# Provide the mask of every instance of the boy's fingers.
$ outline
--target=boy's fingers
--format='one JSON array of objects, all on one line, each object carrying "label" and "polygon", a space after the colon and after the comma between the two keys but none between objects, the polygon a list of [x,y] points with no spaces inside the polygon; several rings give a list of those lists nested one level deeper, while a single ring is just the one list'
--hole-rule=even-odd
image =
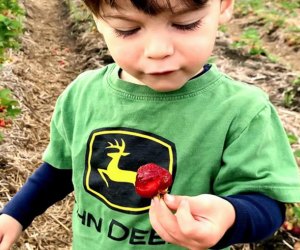
[{"label": "boy's fingers", "polygon": [[168,242],[170,242],[172,239],[169,237],[165,237],[166,233],[157,218],[157,213],[160,211],[157,211],[156,202],[158,201],[154,200],[157,198],[153,198],[155,199],[152,199],[151,204],[149,211],[149,216],[150,222],[153,228],[160,237],[164,240]]},{"label": "boy's fingers", "polygon": [[187,200],[189,202],[189,206],[192,213],[196,211],[198,212],[203,210],[203,208],[204,208],[202,203],[197,197],[197,196],[192,197],[184,196],[179,196],[175,195],[165,194],[164,197],[165,204],[169,207],[168,208],[176,212],[180,205],[183,200]]},{"label": "boy's fingers", "polygon": [[164,196],[164,200],[169,209],[174,210],[172,211],[177,211],[182,201],[182,200],[186,200],[189,202],[190,210],[193,215],[200,216],[204,215],[208,213],[211,213],[212,209],[212,203],[213,205],[212,198],[216,199],[215,198],[215,197],[211,195],[206,195],[204,194],[196,196],[190,196],[192,197],[186,196],[179,196],[175,195],[165,194]]},{"label": "boy's fingers", "polygon": [[182,200],[177,211],[175,215],[177,219],[179,227],[182,233],[185,237],[189,239],[189,244],[196,246],[196,249],[206,249],[210,246],[215,245],[214,239],[211,234],[211,228],[212,224],[204,218],[200,217],[196,218],[192,215],[191,210],[190,204],[188,200]]},{"label": "boy's fingers", "polygon": [[195,220],[191,213],[190,206],[188,201],[183,199],[180,203],[180,204],[175,215],[177,219],[178,224],[182,233],[186,236],[192,239],[195,238],[196,234],[195,227],[197,227]]},{"label": "boy's fingers", "polygon": [[152,201],[151,206],[149,212],[150,221],[153,228],[159,235],[161,238],[168,242],[174,243],[176,237],[172,236],[178,232],[178,227],[176,218],[167,207],[164,203],[164,201],[155,197]]},{"label": "boy's fingers", "polygon": [[173,210],[177,210],[180,204],[183,199],[186,199],[186,196],[179,196],[175,195],[165,194],[163,198],[165,202],[169,209]]},{"label": "boy's fingers", "polygon": [[4,236],[0,242],[0,250],[9,250],[13,243],[13,242],[8,241]]}]

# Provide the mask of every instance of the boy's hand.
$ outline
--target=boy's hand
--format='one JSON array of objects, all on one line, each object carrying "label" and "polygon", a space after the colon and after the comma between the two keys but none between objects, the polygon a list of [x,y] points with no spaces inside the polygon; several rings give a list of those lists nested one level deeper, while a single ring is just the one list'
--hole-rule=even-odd
[{"label": "boy's hand", "polygon": [[22,230],[22,225],[16,220],[12,217],[8,215],[4,214],[3,214],[1,215],[0,216],[0,250],[9,250],[13,243],[18,239],[21,234]]},{"label": "boy's hand", "polygon": [[235,220],[235,211],[233,206],[227,201],[214,195],[205,194],[193,197],[183,196],[177,196],[166,194],[162,200],[156,197],[152,199],[149,215],[152,226],[162,239],[173,244],[179,245],[187,248],[200,250],[209,248],[216,244],[233,224]]}]

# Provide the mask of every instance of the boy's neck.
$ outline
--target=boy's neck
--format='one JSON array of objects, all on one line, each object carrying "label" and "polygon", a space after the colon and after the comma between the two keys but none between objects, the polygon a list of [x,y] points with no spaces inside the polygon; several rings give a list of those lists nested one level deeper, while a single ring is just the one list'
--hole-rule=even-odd
[{"label": "boy's neck", "polygon": [[209,64],[205,64],[202,69],[201,71],[191,78],[189,79],[191,80],[196,78],[202,75],[208,71],[211,67],[211,65]]}]

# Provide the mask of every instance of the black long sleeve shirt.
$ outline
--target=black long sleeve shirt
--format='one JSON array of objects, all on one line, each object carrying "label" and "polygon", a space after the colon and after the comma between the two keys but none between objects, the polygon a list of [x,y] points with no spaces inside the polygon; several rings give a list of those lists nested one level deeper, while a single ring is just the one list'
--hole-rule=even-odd
[{"label": "black long sleeve shirt", "polygon": [[[226,247],[233,244],[240,243],[256,242],[271,236],[283,223],[285,216],[285,206],[281,203],[261,194],[255,193],[250,193],[246,194],[241,194],[222,197],[232,204],[236,213],[236,217],[234,225],[228,230],[220,241],[212,249],[218,249]],[[43,213],[49,207],[66,196],[73,191],[72,178],[72,170],[63,170],[57,169],[47,163],[43,163],[33,174],[27,181],[17,194],[8,202],[2,211],[3,214],[10,215],[22,224],[24,230],[29,226],[35,217]]]}]

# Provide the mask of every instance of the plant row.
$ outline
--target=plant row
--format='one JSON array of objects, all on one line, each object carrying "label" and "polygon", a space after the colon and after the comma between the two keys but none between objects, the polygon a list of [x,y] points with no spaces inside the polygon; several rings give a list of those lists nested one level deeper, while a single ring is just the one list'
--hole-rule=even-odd
[{"label": "plant row", "polygon": [[[24,10],[20,6],[18,0],[0,0],[0,68],[2,65],[8,59],[7,55],[7,51],[11,49],[15,49],[19,48],[19,38],[22,33],[22,18],[24,14]],[[18,107],[18,102],[12,98],[12,94],[10,90],[5,88],[0,87],[0,128],[10,127],[14,118],[20,113],[20,109]],[[0,143],[3,139],[3,135],[0,130]]]}]

